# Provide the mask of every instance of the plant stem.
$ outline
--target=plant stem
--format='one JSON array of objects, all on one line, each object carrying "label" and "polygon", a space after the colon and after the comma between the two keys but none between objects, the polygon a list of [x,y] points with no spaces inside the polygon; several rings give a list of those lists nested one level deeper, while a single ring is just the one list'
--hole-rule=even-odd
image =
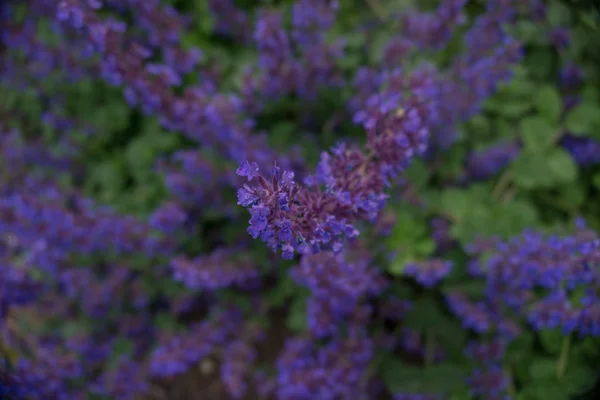
[{"label": "plant stem", "polygon": [[511,201],[514,197],[518,191],[518,189],[514,186],[510,187],[502,194],[500,201],[503,203],[507,203]]},{"label": "plant stem", "polygon": [[567,366],[568,359],[570,351],[572,334],[570,334],[564,338],[562,343],[561,352],[558,361],[557,360],[556,375],[557,379],[561,379],[564,376]]},{"label": "plant stem", "polygon": [[500,198],[512,181],[512,175],[510,170],[506,170],[501,176],[492,190],[492,197],[496,199],[500,199]]}]

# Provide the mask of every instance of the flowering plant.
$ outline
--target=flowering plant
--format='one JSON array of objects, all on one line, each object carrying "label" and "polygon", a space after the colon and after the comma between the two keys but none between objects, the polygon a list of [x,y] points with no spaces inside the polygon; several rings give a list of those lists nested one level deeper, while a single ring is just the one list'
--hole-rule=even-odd
[{"label": "flowering plant", "polygon": [[253,2],[226,0],[4,0],[0,10],[0,398],[19,399],[387,399],[484,399],[565,400],[595,392],[600,354],[600,97],[599,61],[596,43],[600,21],[595,10],[557,0],[424,1],[294,0]]}]

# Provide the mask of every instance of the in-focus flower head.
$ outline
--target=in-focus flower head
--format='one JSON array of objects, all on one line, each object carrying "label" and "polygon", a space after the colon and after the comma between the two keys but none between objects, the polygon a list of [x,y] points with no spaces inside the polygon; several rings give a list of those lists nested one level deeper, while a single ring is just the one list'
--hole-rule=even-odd
[{"label": "in-focus flower head", "polygon": [[341,250],[341,241],[343,237],[353,238],[358,235],[358,231],[346,221],[354,216],[355,211],[352,204],[348,204],[332,193],[297,185],[292,171],[282,171],[276,165],[272,168],[270,181],[259,174],[255,164],[244,162],[238,170],[238,174],[248,178],[249,182],[238,190],[238,204],[248,208],[251,215],[248,231],[253,238],[260,238],[274,251],[281,247],[285,259],[292,259],[294,252],[304,253],[311,250],[317,252],[325,247],[337,251]]}]

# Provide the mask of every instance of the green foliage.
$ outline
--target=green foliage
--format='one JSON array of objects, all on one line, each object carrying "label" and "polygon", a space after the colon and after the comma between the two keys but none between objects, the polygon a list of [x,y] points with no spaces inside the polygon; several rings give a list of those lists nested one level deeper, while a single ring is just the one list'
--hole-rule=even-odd
[{"label": "green foliage", "polygon": [[466,378],[463,367],[460,365],[449,363],[444,363],[428,368],[421,368],[409,365],[399,360],[391,359],[382,364],[382,377],[385,384],[393,392],[413,393],[420,394],[425,393],[436,394],[443,393],[448,394],[459,393],[465,391],[465,382]]},{"label": "green foliage", "polygon": [[[600,173],[597,166],[581,168],[560,142],[565,133],[600,139],[600,105],[597,74],[575,93],[581,97],[581,103],[570,109],[565,109],[565,95],[556,78],[564,56],[588,66],[586,39],[578,38],[566,54],[558,54],[548,46],[544,27],[531,21],[520,21],[516,27],[517,35],[529,45],[525,61],[516,69],[514,78],[485,103],[484,111],[465,124],[459,143],[437,159],[438,169],[417,167],[406,174],[419,191],[422,209],[408,211],[405,205],[395,205],[399,220],[387,242],[389,251],[399,251],[386,270],[394,275],[401,275],[405,264],[431,254],[428,250],[419,255],[419,244],[429,243],[430,237],[425,234],[427,217],[438,216],[450,221],[450,235],[464,247],[478,237],[498,236],[508,238],[525,229],[552,230],[576,216],[584,216],[592,226],[600,220],[600,208],[590,206],[590,194],[600,192]],[[558,330],[530,331],[524,321],[519,321],[524,329],[523,333],[510,343],[503,365],[513,378],[513,398],[527,400],[566,400],[590,390],[597,375],[593,368],[600,355],[600,345],[597,340],[574,340],[564,355],[565,335]],[[460,354],[469,338],[448,314],[443,303],[436,298],[436,289],[415,295],[408,291],[400,292],[404,296],[413,296],[415,303],[404,319],[402,324],[441,346],[450,360],[459,363],[464,359]],[[484,149],[501,139],[518,138],[522,146],[521,152],[508,166],[486,182],[452,185],[447,183],[461,176],[466,149]],[[382,376],[389,389],[409,393],[437,392],[427,382],[437,379],[428,375],[426,366],[409,364],[406,360],[392,359],[383,364]],[[482,299],[486,286],[481,282],[472,280],[465,272],[463,256],[458,252],[444,255],[457,263],[452,274],[440,288],[442,293],[461,292],[474,299]],[[549,15],[551,25],[576,24],[580,17],[557,2],[550,2]],[[445,387],[442,382],[440,389],[448,399],[468,399],[473,398],[457,387]],[[558,363],[566,362],[564,376],[558,377]],[[457,371],[468,371],[468,367],[457,365]]]},{"label": "green foliage", "polygon": [[544,118],[552,124],[557,124],[560,120],[563,106],[560,94],[556,88],[549,85],[545,85],[538,89],[535,98],[535,107],[540,116]]},{"label": "green foliage", "polygon": [[544,116],[540,115],[526,118],[520,121],[520,130],[526,150],[530,152],[544,152],[554,144],[556,133],[555,134],[556,128],[549,122],[550,120]]},{"label": "green foliage", "polygon": [[578,175],[578,167],[568,152],[560,148],[555,147],[545,152],[533,152],[523,151],[517,159],[511,166],[511,171],[513,174],[516,184],[524,189],[548,188],[559,187],[563,185],[573,183],[576,179]]},{"label": "green foliage", "polygon": [[546,352],[551,355],[558,356],[560,352],[564,336],[560,330],[544,330],[539,333],[539,339],[544,350]]},{"label": "green foliage", "polygon": [[294,299],[290,305],[286,322],[287,328],[294,332],[305,332],[307,329],[306,304],[305,298],[300,297]]},{"label": "green foliage", "polygon": [[416,218],[414,214],[410,213],[404,213],[399,215],[388,241],[389,248],[395,253],[395,257],[386,270],[393,275],[401,275],[406,264],[410,262],[426,258],[435,250],[435,244],[428,236],[428,229],[424,220]]},{"label": "green foliage", "polygon": [[594,135],[598,136],[597,132],[600,131],[600,103],[584,102],[576,107],[567,114],[565,122],[565,126],[568,131],[576,135],[585,136],[590,136]]},{"label": "green foliage", "polygon": [[449,189],[441,193],[435,202],[437,211],[442,215],[449,215],[454,222],[451,228],[451,235],[465,245],[469,243],[478,236],[493,236],[498,235],[506,237],[516,234],[528,226],[535,225],[538,218],[537,211],[531,203],[523,199],[515,199],[509,202],[501,202],[493,197],[491,188],[487,185],[472,185],[467,189]]}]

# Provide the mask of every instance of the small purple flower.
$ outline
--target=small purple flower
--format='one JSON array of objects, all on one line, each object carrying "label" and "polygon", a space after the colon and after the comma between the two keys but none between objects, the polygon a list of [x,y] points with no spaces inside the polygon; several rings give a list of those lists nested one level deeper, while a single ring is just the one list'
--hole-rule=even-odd
[{"label": "small purple flower", "polygon": [[451,312],[462,321],[464,327],[473,330],[478,333],[485,333],[490,331],[493,327],[494,317],[487,306],[482,302],[472,302],[460,293],[452,293],[446,296],[446,302]]},{"label": "small purple flower", "polygon": [[569,29],[564,27],[556,27],[551,30],[550,35],[550,40],[553,46],[554,46],[559,50],[564,50],[570,45],[571,39],[571,33]]},{"label": "small purple flower", "polygon": [[270,215],[270,211],[267,207],[259,205],[254,205],[250,210],[251,216],[250,221],[250,225],[248,231],[253,238],[258,238],[263,231],[267,228],[268,222],[268,216]]},{"label": "small purple flower", "polygon": [[580,316],[580,321],[579,332],[581,336],[591,336],[596,337],[600,336],[600,295],[588,294],[581,300],[582,308]]},{"label": "small purple flower", "polygon": [[452,261],[439,260],[434,259],[421,262],[408,264],[405,268],[403,272],[405,275],[413,277],[422,285],[427,288],[431,288],[436,285],[451,272],[453,265]]},{"label": "small purple flower", "polygon": [[258,165],[255,161],[251,163],[247,161],[244,161],[239,167],[236,172],[239,176],[246,177],[247,177],[248,181],[250,181],[259,175],[259,170]]},{"label": "small purple flower", "polygon": [[519,144],[514,141],[507,141],[498,143],[484,150],[477,151],[470,154],[466,162],[466,169],[467,179],[478,180],[486,179],[494,175],[503,169],[513,160],[517,157],[521,149]]},{"label": "small purple flower", "polygon": [[563,67],[560,71],[560,83],[561,89],[567,91],[571,91],[579,88],[584,81],[585,77],[585,73],[583,69],[578,65],[574,63],[570,62]]},{"label": "small purple flower", "polygon": [[581,311],[574,308],[571,304],[564,291],[560,291],[550,295],[534,304],[528,315],[529,322],[536,330],[560,328],[564,334],[568,334],[576,329],[578,325]]},{"label": "small purple flower", "polygon": [[561,139],[560,143],[571,155],[578,164],[584,167],[600,164],[600,141],[592,138],[578,137],[571,135],[566,135]]}]

